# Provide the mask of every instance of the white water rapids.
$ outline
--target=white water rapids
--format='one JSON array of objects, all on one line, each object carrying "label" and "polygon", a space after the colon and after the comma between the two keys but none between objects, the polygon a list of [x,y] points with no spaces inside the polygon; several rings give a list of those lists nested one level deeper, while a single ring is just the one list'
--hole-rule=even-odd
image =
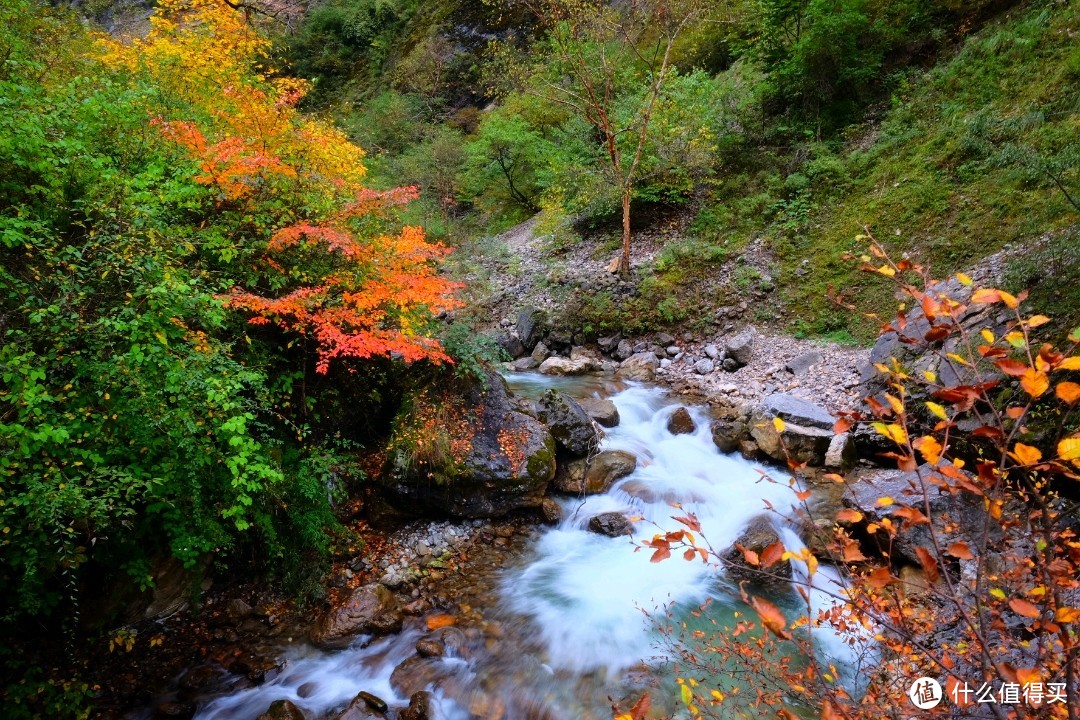
[{"label": "white water rapids", "polygon": [[[712,609],[728,615],[742,604],[715,564],[683,560],[679,552],[664,562],[650,563],[650,549],[635,552],[634,543],[669,530],[686,529],[671,517],[693,512],[701,522],[702,535],[717,551],[729,547],[752,518],[766,511],[766,502],[778,511],[770,515],[789,548],[800,546],[797,535],[786,527],[783,517],[797,500],[787,483],[766,481],[761,466],[719,452],[712,440],[705,409],[689,407],[697,429],[691,434],[671,435],[666,422],[679,405],[657,389],[633,385],[612,396],[621,417],[619,426],[607,430],[602,449],[625,449],[638,457],[637,469],[602,495],[561,499],[565,518],[558,526],[545,530],[519,565],[504,570],[497,607],[484,610],[508,629],[500,652],[442,659],[441,681],[433,683],[441,720],[465,720],[480,716],[469,712],[465,688],[481,686],[486,697],[497,696],[506,710],[504,720],[611,718],[607,697],[633,697],[645,689],[642,674],[661,684],[660,692],[675,692],[664,672],[655,623],[671,602],[677,615],[713,597]],[[410,698],[397,695],[390,683],[390,672],[411,654],[422,630],[415,627],[365,646],[362,638],[347,650],[326,653],[303,645],[285,649],[285,670],[265,684],[220,695],[202,706],[196,717],[205,720],[253,720],[277,699],[290,699],[315,718],[334,717],[361,689],[374,693],[393,705],[405,706]],[[597,385],[528,374],[508,378],[518,394],[533,395],[554,385],[578,397],[594,394]],[[633,539],[604,537],[585,530],[590,517],[610,510],[638,518]],[[816,646],[851,679],[857,674],[855,653],[830,630],[817,628]],[[835,575],[819,571],[811,601],[817,608],[826,606],[838,588]],[[795,563],[795,577],[805,579],[805,567]],[[666,707],[679,718],[677,703]]]}]

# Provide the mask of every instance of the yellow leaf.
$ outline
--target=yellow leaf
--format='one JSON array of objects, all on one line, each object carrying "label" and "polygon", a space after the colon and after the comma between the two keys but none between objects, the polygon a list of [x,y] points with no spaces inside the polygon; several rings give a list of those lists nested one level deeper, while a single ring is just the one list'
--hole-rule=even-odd
[{"label": "yellow leaf", "polygon": [[1060,441],[1057,447],[1058,456],[1061,460],[1074,461],[1080,459],[1080,437],[1073,436]]},{"label": "yellow leaf", "polygon": [[1080,399],[1080,384],[1069,382],[1061,382],[1056,387],[1055,391],[1058,398],[1070,405]]},{"label": "yellow leaf", "polygon": [[878,273],[888,277],[892,277],[896,274],[895,270],[887,265],[882,265],[877,271]]},{"label": "yellow leaf", "polygon": [[991,344],[995,341],[995,337],[992,332],[988,329],[985,328],[980,331],[981,335],[986,342]]},{"label": "yellow leaf", "polygon": [[915,448],[919,450],[928,463],[933,465],[937,465],[940,459],[943,448],[941,444],[932,436],[927,435],[916,440],[913,444]]},{"label": "yellow leaf", "polygon": [[1007,596],[1004,591],[999,588],[994,588],[989,591],[992,596],[1001,600],[1005,600]]},{"label": "yellow leaf", "polygon": [[935,383],[937,379],[937,376],[935,372],[928,370],[923,373],[927,381],[931,383]]},{"label": "yellow leaf", "polygon": [[1004,291],[998,291],[1001,299],[1008,308],[1015,309],[1018,307],[1019,303],[1018,299],[1014,296]]},{"label": "yellow leaf", "polygon": [[898,398],[886,392],[885,397],[894,412],[898,414],[902,414],[904,410],[903,402]]},{"label": "yellow leaf", "polygon": [[888,424],[877,422],[871,425],[878,433],[888,438],[899,445],[904,445],[907,441],[907,437],[906,433],[902,427],[896,424]]},{"label": "yellow leaf", "polygon": [[786,427],[784,421],[779,417],[774,417],[772,422],[775,429],[778,433],[783,433]]},{"label": "yellow leaf", "polygon": [[1020,383],[1022,388],[1033,398],[1037,398],[1044,394],[1049,388],[1049,379],[1046,373],[1030,367],[1021,378]]},{"label": "yellow leaf", "polygon": [[1021,465],[1033,465],[1039,462],[1042,458],[1041,453],[1037,448],[1021,443],[1016,443],[1011,454]]},{"label": "yellow leaf", "polygon": [[1029,327],[1034,328],[1038,327],[1050,322],[1051,320],[1050,318],[1044,315],[1037,315],[1030,318],[1027,322]]},{"label": "yellow leaf", "polygon": [[1026,346],[1026,342],[1023,333],[1017,331],[1013,331],[1005,334],[1005,340],[1014,347],[1021,348]]},{"label": "yellow leaf", "polygon": [[981,304],[990,304],[998,302],[1001,298],[1000,291],[993,289],[984,288],[975,291],[971,298],[971,302]]},{"label": "yellow leaf", "polygon": [[875,503],[876,507],[884,507],[889,505],[894,504],[894,498],[887,496],[879,497]]},{"label": "yellow leaf", "polygon": [[966,359],[959,355],[955,353],[947,353],[947,357],[955,362],[959,363],[963,365],[971,365]]},{"label": "yellow leaf", "polygon": [[1066,607],[1059,607],[1056,611],[1055,618],[1058,622],[1065,623],[1071,623],[1080,619],[1080,608]]},{"label": "yellow leaf", "polygon": [[969,287],[973,284],[972,278],[966,274],[962,273],[957,273],[956,277],[959,282],[963,285]]},{"label": "yellow leaf", "polygon": [[1073,356],[1065,359],[1056,369],[1063,370],[1080,370],[1080,356]]},{"label": "yellow leaf", "polygon": [[947,416],[945,408],[941,405],[933,402],[927,402],[926,405],[933,415],[942,420],[946,420]]}]

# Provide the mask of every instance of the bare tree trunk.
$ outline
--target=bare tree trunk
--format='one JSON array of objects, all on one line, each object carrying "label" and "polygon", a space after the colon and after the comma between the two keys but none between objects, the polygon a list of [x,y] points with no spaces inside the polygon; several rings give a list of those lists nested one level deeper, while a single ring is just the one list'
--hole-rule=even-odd
[{"label": "bare tree trunk", "polygon": [[631,196],[629,186],[624,186],[622,194],[622,256],[618,268],[619,276],[624,280],[628,280],[630,276],[630,254],[631,232],[630,200]]}]

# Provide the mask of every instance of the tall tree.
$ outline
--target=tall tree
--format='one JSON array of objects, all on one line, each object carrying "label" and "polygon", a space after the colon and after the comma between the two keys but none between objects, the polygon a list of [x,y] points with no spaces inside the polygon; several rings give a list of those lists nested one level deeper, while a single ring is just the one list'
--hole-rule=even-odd
[{"label": "tall tree", "polygon": [[692,22],[703,16],[706,5],[702,0],[634,0],[612,4],[599,0],[521,0],[545,25],[550,56],[545,59],[551,70],[532,74],[531,87],[548,99],[572,110],[594,128],[608,174],[620,193],[622,220],[622,252],[617,269],[621,277],[629,277],[632,232],[631,200],[640,172],[652,124],[666,81],[673,75],[672,52],[678,38]]}]

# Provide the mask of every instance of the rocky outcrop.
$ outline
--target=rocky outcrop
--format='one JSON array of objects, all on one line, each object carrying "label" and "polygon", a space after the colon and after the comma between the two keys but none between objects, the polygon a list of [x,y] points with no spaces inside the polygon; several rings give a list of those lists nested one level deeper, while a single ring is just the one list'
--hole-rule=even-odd
[{"label": "rocky outcrop", "polygon": [[590,518],[587,526],[589,531],[594,533],[611,537],[616,537],[632,534],[632,526],[630,522],[623,514],[616,512],[607,512],[596,515]]},{"label": "rocky outcrop", "polygon": [[396,598],[388,588],[378,582],[357,588],[345,601],[322,616],[311,631],[311,640],[315,645],[325,648],[339,648],[348,645],[354,635],[362,633],[370,633],[379,634],[395,632],[401,628],[403,617]]},{"label": "rocky outcrop", "polygon": [[667,428],[670,433],[675,435],[692,433],[696,430],[696,426],[688,410],[684,407],[679,407],[670,417],[667,424]]},{"label": "rocky outcrop", "polygon": [[517,409],[502,377],[490,372],[486,385],[447,378],[435,395],[418,397],[396,423],[398,428],[388,449],[388,467],[379,480],[388,507],[409,516],[433,513],[472,518],[499,516],[516,509],[539,508],[555,469],[555,443],[551,433],[541,422]]},{"label": "rocky outcrop", "polygon": [[775,591],[789,591],[792,574],[790,564],[785,561],[780,561],[767,568],[756,566],[748,562],[744,549],[753,553],[760,557],[767,548],[781,542],[778,534],[769,516],[763,514],[753,517],[731,548],[720,554],[730,580],[737,584],[744,582],[769,588]]},{"label": "rocky outcrop", "polygon": [[[768,397],[751,413],[750,432],[760,451],[774,459],[784,461],[788,455],[794,460],[816,467],[823,466],[834,436],[832,429],[834,420],[825,409],[806,400],[785,394],[775,394]],[[784,426],[783,431],[778,431],[774,423],[775,418],[782,419]]]},{"label": "rocky outcrop", "polygon": [[538,418],[549,430],[558,448],[573,457],[581,457],[587,455],[597,447],[601,436],[599,428],[580,405],[567,395],[555,390],[547,390],[538,403]]},{"label": "rocky outcrop", "polygon": [[656,370],[660,363],[655,353],[648,351],[633,354],[623,361],[616,373],[616,377],[627,380],[650,382],[654,379]]},{"label": "rocky outcrop", "polygon": [[579,404],[592,419],[602,426],[608,428],[617,426],[620,420],[618,410],[614,403],[611,400],[598,398],[587,398],[589,399],[579,400]]}]

